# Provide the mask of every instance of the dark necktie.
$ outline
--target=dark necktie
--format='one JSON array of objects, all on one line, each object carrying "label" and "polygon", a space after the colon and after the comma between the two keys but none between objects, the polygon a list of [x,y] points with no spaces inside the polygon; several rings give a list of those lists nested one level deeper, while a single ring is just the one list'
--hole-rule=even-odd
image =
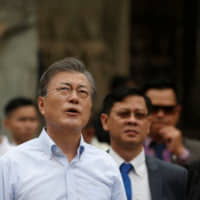
[{"label": "dark necktie", "polygon": [[158,144],[154,142],[152,142],[150,146],[154,149],[156,157],[162,160],[164,160],[163,153],[163,152],[166,148],[166,145],[164,143],[160,144]]},{"label": "dark necktie", "polygon": [[129,171],[134,167],[130,164],[128,163],[122,163],[120,167],[120,170],[122,177],[126,192],[127,200],[131,200],[132,199],[131,184],[130,178],[128,176]]}]

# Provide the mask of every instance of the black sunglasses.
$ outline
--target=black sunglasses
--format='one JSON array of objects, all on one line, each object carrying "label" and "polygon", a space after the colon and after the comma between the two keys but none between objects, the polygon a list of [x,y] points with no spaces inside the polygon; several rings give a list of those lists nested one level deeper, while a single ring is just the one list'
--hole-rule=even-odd
[{"label": "black sunglasses", "polygon": [[165,114],[172,113],[175,111],[176,105],[170,106],[162,106],[152,105],[152,110],[151,111],[152,113],[156,113],[160,110],[162,110]]}]

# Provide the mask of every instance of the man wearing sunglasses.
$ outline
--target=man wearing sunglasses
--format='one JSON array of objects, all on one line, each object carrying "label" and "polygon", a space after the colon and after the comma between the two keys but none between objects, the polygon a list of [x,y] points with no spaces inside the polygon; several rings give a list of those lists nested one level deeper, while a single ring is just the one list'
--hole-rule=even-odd
[{"label": "man wearing sunglasses", "polygon": [[199,157],[198,149],[200,148],[200,142],[186,138],[183,137],[181,130],[176,127],[178,123],[181,111],[181,106],[178,102],[177,94],[176,89],[174,85],[171,81],[165,80],[155,80],[157,81],[152,81],[146,84],[143,89],[146,95],[151,99],[152,103],[152,110],[151,114],[152,118],[152,123],[150,132],[150,136],[146,139],[145,144],[145,149],[147,154],[157,157],[165,161],[172,161],[180,164],[184,164],[188,163],[193,160],[198,159]]}]

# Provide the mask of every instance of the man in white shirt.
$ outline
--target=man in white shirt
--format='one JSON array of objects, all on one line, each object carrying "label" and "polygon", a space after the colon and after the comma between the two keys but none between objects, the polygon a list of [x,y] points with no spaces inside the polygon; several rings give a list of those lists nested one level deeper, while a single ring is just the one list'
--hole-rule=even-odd
[{"label": "man in white shirt", "polygon": [[143,143],[150,129],[151,123],[150,111],[151,107],[151,102],[140,90],[133,88],[122,88],[113,91],[105,97],[102,110],[101,119],[102,125],[105,131],[108,131],[110,135],[111,147],[109,151],[110,154],[118,164],[123,179],[127,197],[128,200],[157,200],[164,199],[175,200],[184,199],[184,194],[187,178],[187,172],[184,168],[158,160],[154,158],[146,156],[144,152]]},{"label": "man in white shirt", "polygon": [[81,133],[88,121],[91,113],[95,92],[95,84],[92,76],[86,69],[83,63],[74,58],[66,58],[53,64],[45,71],[40,80],[40,95],[38,98],[38,104],[40,112],[45,117],[46,126],[42,131],[39,137],[24,143],[16,147],[0,159],[0,200],[95,200],[125,200],[126,198],[120,173],[116,164],[110,156],[105,152],[85,143]]},{"label": "man in white shirt", "polygon": [[36,137],[37,134],[39,129],[40,124],[39,115],[38,111],[37,106],[33,100],[29,98],[25,97],[16,97],[11,99],[10,99],[4,108],[4,115],[5,113],[4,124],[5,128],[10,132],[12,139],[13,146],[14,145],[19,145],[23,143]]},{"label": "man in white shirt", "polygon": [[1,156],[10,150],[10,149],[14,146],[10,144],[7,138],[8,137],[3,136],[0,136],[0,156]]}]

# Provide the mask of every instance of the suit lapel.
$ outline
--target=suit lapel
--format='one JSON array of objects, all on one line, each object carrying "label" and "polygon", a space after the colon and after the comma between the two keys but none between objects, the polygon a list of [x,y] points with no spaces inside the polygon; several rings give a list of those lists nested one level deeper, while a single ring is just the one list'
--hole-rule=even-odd
[{"label": "suit lapel", "polygon": [[162,177],[160,172],[159,167],[155,159],[150,158],[152,157],[146,156],[146,160],[148,172],[149,180],[150,187],[152,200],[158,200],[162,199],[162,180],[161,176]]}]

